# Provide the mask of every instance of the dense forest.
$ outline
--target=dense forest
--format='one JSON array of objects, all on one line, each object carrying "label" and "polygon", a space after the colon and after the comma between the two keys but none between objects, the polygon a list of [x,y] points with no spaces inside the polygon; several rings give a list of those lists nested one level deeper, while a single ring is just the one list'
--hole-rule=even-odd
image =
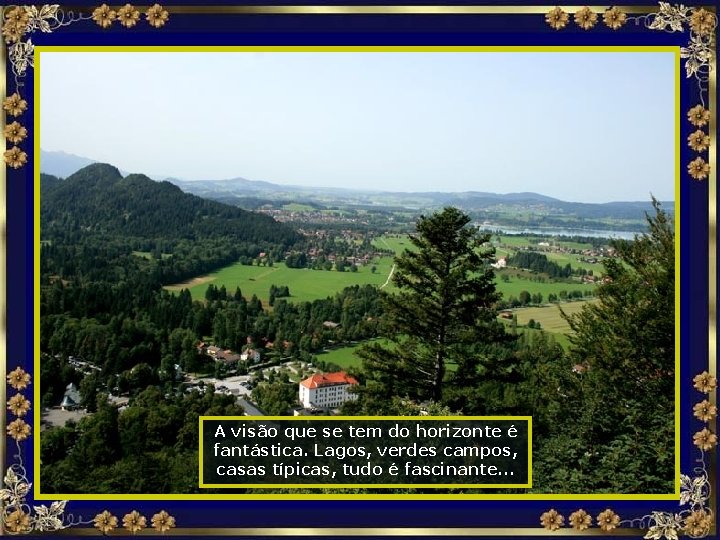
[{"label": "dense forest", "polygon": [[[244,257],[253,258],[266,251],[280,261],[286,250],[303,242],[302,237],[292,229],[266,216],[186,194],[169,182],[156,182],[142,175],[130,175],[123,178],[115,167],[103,164],[92,164],[64,180],[41,174],[41,224],[43,248],[41,274],[48,276],[83,277],[92,272],[88,279],[92,281],[100,273],[114,269],[121,273],[125,262],[134,267],[142,265],[142,261],[124,261],[122,265],[118,259],[136,252],[148,253],[150,260],[143,269],[148,279],[164,284],[177,282],[214,270]],[[92,262],[101,262],[103,268],[96,268]],[[108,264],[102,264],[104,258],[109,259]]]},{"label": "dense forest", "polygon": [[[299,359],[309,361],[327,345],[379,337],[360,350],[364,365],[352,373],[361,381],[359,400],[344,404],[345,414],[416,414],[421,409],[463,415],[532,415],[534,419],[534,492],[671,492],[673,488],[674,368],[674,241],[671,221],[658,205],[648,220],[648,232],[633,242],[613,242],[619,257],[606,261],[606,281],[596,289],[597,303],[569,319],[574,333],[568,353],[544,333],[519,333],[496,320],[501,299],[495,288],[489,237],[469,226],[470,218],[452,207],[420,219],[412,239],[415,249],[396,258],[395,292],[386,293],[373,286],[352,286],[328,298],[311,302],[288,302],[289,288],[283,283],[272,284],[272,307],[238,289],[210,286],[203,301],[193,301],[188,290],[171,293],[161,287],[263,253],[301,267],[307,246],[298,232],[267,217],[182,193],[177,187],[135,174],[124,178],[111,166],[94,164],[63,180],[43,175],[41,199],[41,395],[44,408],[59,404],[68,383],[77,384],[83,405],[91,414],[76,423],[44,430],[41,437],[43,492],[197,493],[197,416],[243,413],[234,396],[215,394],[213,387],[186,393],[178,383],[177,372],[212,371],[214,362],[198,348],[201,340],[239,352],[250,343],[268,345],[268,360]],[[276,373],[259,385],[253,397],[266,412],[284,414],[298,389]],[[121,411],[107,400],[109,394],[129,396],[128,407]],[[83,373],[69,362],[71,356],[88,362],[93,368]]]},{"label": "dense forest", "polygon": [[[75,425],[47,430],[42,436],[43,488],[55,492],[139,492],[196,491],[197,417],[201,414],[242,414],[233,396],[214,395],[211,387],[202,394],[181,392],[176,383],[176,365],[184,372],[213,369],[213,361],[198,351],[198,343],[205,338],[219,346],[239,350],[248,342],[260,343],[277,342],[275,357],[301,357],[309,360],[314,352],[335,341],[366,339],[376,336],[380,293],[375,287],[349,287],[333,297],[312,302],[287,303],[288,286],[275,286],[272,312],[255,297],[245,298],[240,290],[210,287],[205,302],[193,302],[187,289],[174,295],[161,288],[164,283],[233,262],[244,253],[254,257],[262,249],[280,256],[299,240],[295,232],[271,219],[183,194],[176,187],[136,178],[122,178],[113,167],[94,164],[63,181],[43,176],[41,272],[41,400],[45,408],[59,403],[69,382],[78,385],[83,407],[94,413]],[[130,394],[130,407],[121,413],[106,401],[109,394]],[[84,375],[68,363],[70,355],[88,362],[98,370]],[[162,257],[142,257],[132,251],[161,246]],[[204,223],[219,216],[226,220],[216,233]],[[336,329],[324,327],[324,321],[339,321]],[[125,470],[142,471],[140,477],[120,473]],[[149,224],[150,233],[143,236],[143,224]],[[110,199],[117,204],[103,210]]]}]

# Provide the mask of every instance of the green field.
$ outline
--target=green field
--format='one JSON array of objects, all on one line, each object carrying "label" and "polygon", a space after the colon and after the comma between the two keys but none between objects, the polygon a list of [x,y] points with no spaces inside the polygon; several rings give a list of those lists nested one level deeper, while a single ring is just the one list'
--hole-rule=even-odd
[{"label": "green field", "polygon": [[[166,290],[177,291],[186,288],[190,290],[193,299],[203,300],[209,283],[218,287],[225,286],[226,290],[232,294],[238,286],[246,299],[255,295],[264,302],[268,301],[270,285],[288,285],[291,295],[287,301],[310,301],[331,296],[348,286],[369,284],[381,286],[386,282],[392,266],[392,260],[389,256],[377,260],[373,263],[377,268],[376,274],[371,272],[371,265],[362,267],[356,272],[342,272],[287,268],[284,263],[276,263],[273,267],[257,266],[248,266],[237,263],[205,276],[198,277],[183,283],[167,286]],[[504,282],[497,275],[495,279],[497,289],[507,301],[511,296],[518,298],[523,290],[532,294],[541,293],[546,301],[551,292],[559,295],[560,291],[593,290],[594,286],[577,282],[565,283],[539,282],[516,276],[511,277],[509,282]],[[393,286],[390,282],[387,290],[392,290]]]},{"label": "green field", "polygon": [[396,255],[400,254],[406,249],[414,250],[414,247],[407,236],[403,235],[399,236],[391,236],[386,235],[373,239],[373,245],[383,249],[390,249],[394,251]]},{"label": "green field", "polygon": [[[359,343],[354,345],[343,347],[341,347],[316,355],[318,360],[329,363],[335,364],[343,369],[357,368],[361,367],[362,362],[360,358],[353,353],[365,343]],[[451,372],[456,371],[457,367],[455,364],[448,364],[447,369]],[[377,338],[384,343],[389,343],[389,340]]]},{"label": "green field", "polygon": [[378,268],[375,274],[371,272],[371,265],[360,267],[357,272],[344,272],[287,268],[284,263],[276,263],[273,267],[259,266],[248,266],[236,263],[211,274],[195,278],[183,283],[167,286],[166,289],[176,291],[186,288],[190,290],[193,299],[203,300],[209,282],[218,287],[224,286],[230,294],[238,287],[247,299],[255,295],[266,303],[271,285],[288,285],[291,295],[288,301],[310,301],[328,297],[348,286],[370,284],[382,286],[386,281],[392,266],[392,258],[381,258],[372,263]]},{"label": "green field", "polygon": [[307,204],[295,203],[284,204],[283,209],[290,211],[299,212],[304,212],[302,211],[309,212],[317,209]]},{"label": "green field", "polygon": [[[208,275],[200,276],[182,283],[167,286],[166,290],[177,291],[186,288],[190,290],[193,299],[203,300],[209,282],[218,287],[224,286],[228,292],[234,292],[238,286],[247,299],[255,295],[265,303],[267,302],[271,285],[288,285],[291,295],[288,301],[310,301],[331,296],[348,286],[370,284],[381,286],[385,284],[393,264],[393,257],[383,257],[373,261],[371,265],[359,268],[358,272],[342,272],[287,268],[284,263],[276,263],[273,267],[261,266],[248,266],[235,263]],[[500,271],[495,278],[497,289],[506,301],[511,296],[518,297],[523,290],[532,294],[541,293],[546,301],[550,292],[558,295],[562,291],[580,290],[584,292],[593,289],[594,285],[577,282],[559,283],[533,281],[531,272],[518,272],[514,271]],[[383,236],[374,240],[375,246],[393,250],[396,254],[413,247],[407,236]],[[504,273],[514,273],[508,282],[503,281],[499,276]],[[370,271],[373,264],[377,269],[374,274]],[[143,253],[137,252],[137,256],[147,256]],[[389,282],[388,291],[394,286]]]},{"label": "green field", "polygon": [[[543,329],[532,329],[525,326],[517,326],[517,333],[520,335],[528,335],[533,336],[538,335],[543,332],[550,337],[566,351],[569,347],[570,343],[566,334],[562,333],[547,332]],[[506,325],[508,334],[510,331],[510,321],[502,319],[502,322]]]},{"label": "green field", "polygon": [[578,281],[566,282],[538,282],[528,278],[511,276],[509,282],[502,281],[500,275],[507,274],[507,270],[497,274],[495,280],[498,291],[502,293],[503,299],[507,300],[511,296],[518,298],[522,291],[527,291],[532,294],[541,293],[546,301],[549,294],[553,293],[557,295],[563,290],[569,292],[576,290],[584,292],[594,290],[595,285],[582,283]]},{"label": "green field", "polygon": [[[566,333],[570,331],[570,327],[562,317],[559,306],[552,306],[521,308],[513,310],[517,317],[519,325],[526,325],[531,318],[540,323],[543,329],[553,333]],[[571,315],[575,314],[581,311],[583,307],[594,300],[588,301],[567,302],[559,305],[566,314]]]},{"label": "green field", "polygon": [[584,256],[580,255],[563,253],[544,253],[550,261],[554,262],[561,266],[564,266],[569,263],[573,269],[579,268],[583,268],[587,270],[592,270],[594,275],[601,275],[604,271],[604,267],[602,263],[590,263],[579,260]]},{"label": "green field", "polygon": [[353,353],[364,344],[362,343],[357,343],[359,344],[349,346],[336,348],[316,355],[318,360],[329,363],[335,364],[344,369],[360,367],[361,363],[361,359]]}]

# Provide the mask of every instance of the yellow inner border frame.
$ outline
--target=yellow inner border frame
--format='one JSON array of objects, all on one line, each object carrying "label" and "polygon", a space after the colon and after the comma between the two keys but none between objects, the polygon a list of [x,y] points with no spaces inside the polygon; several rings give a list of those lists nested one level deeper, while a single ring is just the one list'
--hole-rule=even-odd
[{"label": "yellow inner border frame", "polygon": [[[314,499],[437,500],[651,500],[678,500],[680,495],[680,234],[680,49],[675,46],[449,46],[218,46],[38,46],[35,50],[34,79],[34,249],[34,373],[40,374],[40,283],[39,278],[40,248],[40,79],[42,54],[57,52],[71,53],[158,52],[282,52],[286,53],[385,52],[421,53],[426,52],[461,53],[502,53],[513,52],[564,53],[673,53],[675,57],[675,218],[675,412],[675,492],[668,494],[401,494],[119,494],[42,494],[40,468],[40,411],[37,405],[34,409],[34,423],[36,431],[33,441],[33,496],[35,500],[204,500],[279,499],[302,500]],[[216,6],[221,12],[236,13],[248,12],[293,13],[315,13],[310,6],[268,6],[224,7]],[[422,13],[423,6],[365,6],[374,13]],[[458,13],[475,13],[471,8],[482,9],[476,13],[506,13],[507,7],[496,6],[458,7]],[[714,303],[711,303],[710,328],[710,372],[714,375]],[[711,226],[710,239],[712,244],[709,263],[713,270],[710,275],[710,293],[714,295],[714,231]],[[546,13],[545,7],[520,7],[518,13]],[[36,378],[34,386],[34,403],[40,404],[40,383]],[[428,13],[454,13],[443,7],[427,6]],[[172,11],[195,13],[200,8],[175,6]],[[647,13],[647,7],[636,6],[628,8],[626,12]],[[320,14],[327,8],[341,8],[345,6],[317,6]],[[714,185],[710,197],[710,209],[714,201]],[[714,83],[710,94],[714,96]]]},{"label": "yellow inner border frame", "polygon": [[[269,416],[199,416],[199,488],[360,488],[430,488],[434,489],[457,488],[532,488],[532,416],[417,416],[386,416],[382,417],[364,416],[297,417]],[[405,483],[391,484],[354,484],[348,483],[336,484],[324,483],[276,484],[269,483],[251,484],[205,484],[203,480],[204,426],[204,420],[261,422],[268,421],[287,421],[310,422],[318,420],[345,422],[362,421],[380,422],[389,421],[421,422],[444,421],[462,422],[467,421],[513,421],[527,422],[528,436],[527,446],[528,456],[528,482],[524,484],[517,483],[497,484],[409,484]]]}]

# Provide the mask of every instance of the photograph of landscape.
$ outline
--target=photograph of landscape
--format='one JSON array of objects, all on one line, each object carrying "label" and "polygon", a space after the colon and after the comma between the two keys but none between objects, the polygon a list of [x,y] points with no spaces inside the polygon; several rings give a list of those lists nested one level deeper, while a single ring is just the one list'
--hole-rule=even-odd
[{"label": "photograph of landscape", "polygon": [[310,416],[533,416],[533,487],[506,492],[548,494],[662,494],[676,491],[676,134],[675,57],[674,53],[318,52],[131,53],[43,52],[40,82],[39,269],[39,454],[42,494],[203,494],[198,484],[198,418],[203,415]]}]

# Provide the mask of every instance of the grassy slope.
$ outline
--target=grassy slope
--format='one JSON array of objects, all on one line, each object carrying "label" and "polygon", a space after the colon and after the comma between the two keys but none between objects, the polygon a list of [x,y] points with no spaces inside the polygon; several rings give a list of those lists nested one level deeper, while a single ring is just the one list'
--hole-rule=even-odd
[{"label": "grassy slope", "polygon": [[[246,298],[250,298],[253,294],[262,300],[268,300],[270,285],[288,285],[291,295],[290,301],[309,301],[328,297],[348,286],[356,284],[372,284],[380,286],[385,282],[392,266],[391,259],[385,258],[375,262],[377,269],[376,274],[371,272],[370,266],[362,267],[356,272],[343,272],[287,268],[284,263],[276,263],[273,267],[257,266],[247,266],[237,263],[224,268],[207,276],[206,282],[189,287],[193,299],[203,299],[209,282],[218,287],[224,285],[229,292],[234,292],[238,286]],[[182,284],[165,287],[169,290],[181,290]]]},{"label": "grassy slope", "polygon": [[[286,268],[285,263],[277,263],[272,267],[246,266],[236,263],[206,276],[200,276],[195,283],[171,285],[165,288],[169,290],[189,289],[194,299],[203,299],[209,282],[218,287],[225,286],[228,292],[234,292],[236,287],[240,287],[244,297],[249,298],[254,294],[263,301],[267,302],[270,285],[286,285],[290,288],[291,296],[288,301],[310,301],[331,296],[345,287],[357,284],[372,284],[382,286],[386,281],[393,263],[392,257],[384,257],[373,261],[377,269],[376,274],[371,273],[370,266],[361,267],[357,273]],[[518,297],[521,291],[525,290],[531,293],[541,293],[546,301],[549,294],[575,290],[592,290],[594,286],[578,282],[564,283],[543,283],[520,277],[513,276],[509,282],[504,282],[497,276],[496,286],[506,299],[512,296]],[[376,239],[375,245],[400,253],[405,249],[413,247],[406,237],[389,236]]]}]

